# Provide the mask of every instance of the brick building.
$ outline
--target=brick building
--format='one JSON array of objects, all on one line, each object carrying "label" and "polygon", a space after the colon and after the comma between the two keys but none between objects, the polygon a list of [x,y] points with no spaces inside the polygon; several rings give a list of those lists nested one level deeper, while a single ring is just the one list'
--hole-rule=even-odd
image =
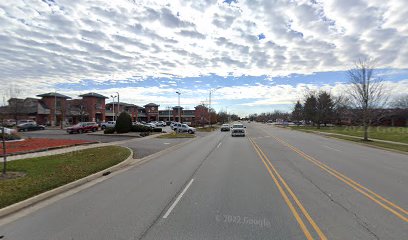
[{"label": "brick building", "polygon": [[74,99],[68,96],[54,92],[42,94],[37,95],[38,98],[24,98],[26,99],[11,98],[8,102],[7,106],[0,107],[0,114],[3,119],[10,119],[19,120],[28,119],[35,120],[38,124],[51,125],[71,125],[79,122],[90,121],[101,122],[114,120],[121,112],[125,111],[132,117],[132,121],[146,122],[157,121],[172,121],[188,123],[194,126],[208,124],[209,120],[208,108],[203,105],[196,106],[194,110],[185,109],[181,106],[177,106],[164,110],[159,110],[160,105],[153,103],[148,103],[142,107],[134,104],[121,102],[119,103],[115,102],[105,103],[106,97],[100,94],[92,92],[79,95],[80,98]]}]

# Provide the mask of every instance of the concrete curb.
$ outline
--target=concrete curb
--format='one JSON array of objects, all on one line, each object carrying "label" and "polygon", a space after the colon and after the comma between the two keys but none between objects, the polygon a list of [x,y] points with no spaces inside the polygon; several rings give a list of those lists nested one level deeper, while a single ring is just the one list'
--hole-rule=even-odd
[{"label": "concrete curb", "polygon": [[126,166],[130,164],[133,159],[133,150],[129,148],[125,147],[130,151],[129,157],[123,161],[115,165],[103,170],[70,183],[66,184],[54,189],[47,191],[35,196],[0,209],[0,218],[2,218],[13,213],[14,213],[39,202],[57,195],[89,182],[103,176],[104,173],[110,172],[117,171]]}]

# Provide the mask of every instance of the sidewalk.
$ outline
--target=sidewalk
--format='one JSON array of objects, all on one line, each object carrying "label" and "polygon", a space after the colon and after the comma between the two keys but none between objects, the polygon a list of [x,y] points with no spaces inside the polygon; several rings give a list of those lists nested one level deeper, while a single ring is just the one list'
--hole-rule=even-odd
[{"label": "sidewalk", "polygon": [[[330,136],[331,135],[339,136],[348,137],[356,139],[361,139],[361,137],[354,136],[342,134],[334,133],[323,132],[311,130],[302,130],[305,131],[315,133],[315,134],[328,135]],[[370,138],[368,139],[374,141],[379,142],[388,143],[392,144],[408,146],[408,143],[397,142],[385,140],[378,139],[372,138]]]}]

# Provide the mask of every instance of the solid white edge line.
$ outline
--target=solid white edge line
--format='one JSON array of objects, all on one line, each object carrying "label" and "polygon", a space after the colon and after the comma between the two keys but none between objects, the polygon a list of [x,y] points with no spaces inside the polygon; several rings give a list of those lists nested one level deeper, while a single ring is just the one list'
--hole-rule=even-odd
[{"label": "solid white edge line", "polygon": [[172,211],[183,196],[190,186],[194,180],[195,179],[191,179],[187,186],[184,189],[173,203],[167,211],[163,217],[165,219],[167,218]]}]

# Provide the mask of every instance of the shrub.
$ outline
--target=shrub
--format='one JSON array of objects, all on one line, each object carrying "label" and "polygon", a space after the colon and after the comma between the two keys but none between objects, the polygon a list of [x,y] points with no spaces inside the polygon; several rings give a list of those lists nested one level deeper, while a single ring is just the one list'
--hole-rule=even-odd
[{"label": "shrub", "polygon": [[127,113],[126,112],[122,112],[118,117],[116,121],[115,129],[117,133],[127,133],[131,131],[132,127],[132,120],[131,116]]},{"label": "shrub", "polygon": [[115,128],[109,127],[104,130],[104,134],[111,134],[115,133]]},{"label": "shrub", "polygon": [[[15,140],[20,140],[21,138],[21,136],[17,134],[9,134],[5,133],[5,139],[6,141]],[[2,140],[2,135],[0,130],[0,140]]]},{"label": "shrub", "polygon": [[148,132],[141,132],[140,135],[142,137],[148,136],[151,134]]},{"label": "shrub", "polygon": [[155,132],[162,132],[162,128],[154,128],[150,131]]},{"label": "shrub", "polygon": [[131,129],[132,132],[148,132],[150,131],[150,127],[149,127],[142,125],[133,125]]}]

